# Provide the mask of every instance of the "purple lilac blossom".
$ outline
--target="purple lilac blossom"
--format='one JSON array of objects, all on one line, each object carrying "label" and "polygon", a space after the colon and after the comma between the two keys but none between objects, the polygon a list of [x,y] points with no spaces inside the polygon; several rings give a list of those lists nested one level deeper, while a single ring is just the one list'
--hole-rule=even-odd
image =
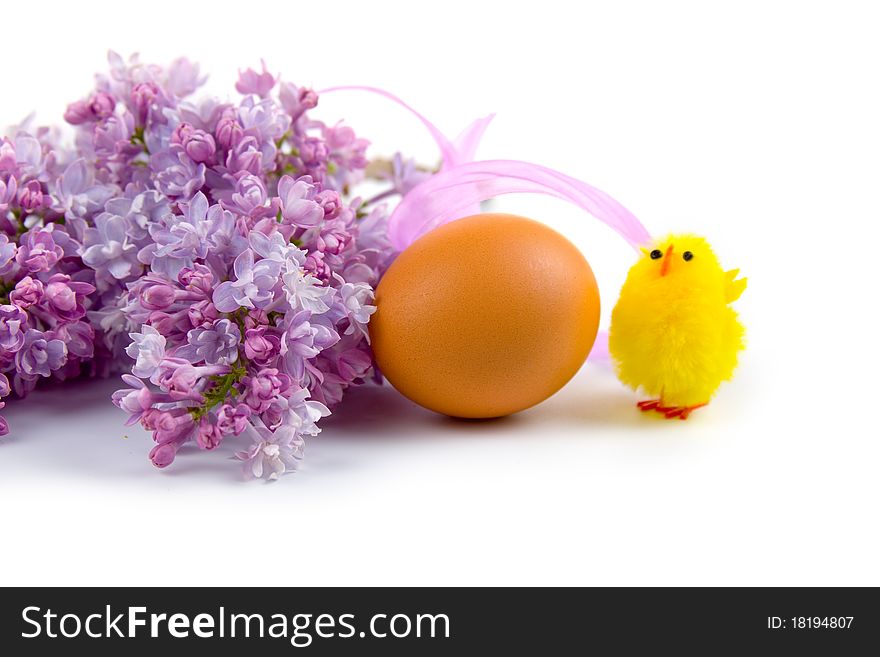
[{"label": "purple lilac blossom", "polygon": [[31,273],[46,272],[53,268],[64,255],[63,249],[55,243],[51,229],[37,227],[28,231],[22,236],[16,256],[16,260],[20,267]]},{"label": "purple lilac blossom", "polygon": [[17,282],[14,288],[9,295],[10,301],[14,304],[25,309],[37,304],[42,300],[44,292],[44,285],[39,279],[35,279],[30,276],[26,276]]},{"label": "purple lilac blossom", "polygon": [[235,362],[238,358],[239,344],[241,340],[241,334],[238,326],[225,317],[216,321],[208,328],[197,327],[187,333],[188,342],[175,351],[175,356],[189,360],[194,363],[203,361],[210,365],[227,365]]},{"label": "purple lilac blossom", "polygon": [[213,302],[219,312],[232,312],[242,308],[264,308],[271,303],[274,297],[274,289],[277,285],[280,271],[282,266],[280,262],[266,258],[255,262],[253,250],[245,249],[235,260],[233,269],[235,280],[222,282],[216,289],[213,295]]},{"label": "purple lilac blossom", "polygon": [[95,227],[85,229],[84,234],[82,256],[83,262],[100,273],[106,273],[118,280],[123,280],[140,271],[141,267],[137,257],[138,249],[128,235],[129,223],[124,217],[104,212],[94,218]]},{"label": "purple lilac blossom", "polygon": [[24,345],[25,337],[25,332],[27,328],[28,316],[26,312],[16,305],[0,305],[0,347],[4,352],[15,353]]},{"label": "purple lilac blossom", "polygon": [[205,165],[194,161],[183,146],[176,144],[171,144],[167,149],[159,152],[151,157],[150,166],[155,176],[156,189],[170,198],[188,200],[205,184]]},{"label": "purple lilac blossom", "polygon": [[35,329],[28,329],[25,335],[24,342],[15,354],[16,367],[20,378],[33,379],[39,376],[48,377],[52,371],[60,369],[65,363],[67,358],[67,346],[51,332],[44,333]]},{"label": "purple lilac blossom", "polygon": [[85,316],[85,297],[95,291],[95,287],[89,283],[71,280],[71,277],[66,274],[57,273],[51,276],[46,283],[41,301],[41,308],[60,322],[73,322]]},{"label": "purple lilac blossom", "polygon": [[155,375],[165,355],[166,339],[157,329],[149,325],[144,325],[142,333],[129,333],[132,343],[127,347],[126,352],[130,357],[136,361],[131,371],[135,376],[149,379]]}]

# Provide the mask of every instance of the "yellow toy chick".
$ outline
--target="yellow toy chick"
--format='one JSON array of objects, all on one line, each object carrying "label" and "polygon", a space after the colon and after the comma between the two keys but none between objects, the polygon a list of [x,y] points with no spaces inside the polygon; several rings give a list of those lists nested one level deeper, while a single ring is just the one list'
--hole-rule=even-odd
[{"label": "yellow toy chick", "polygon": [[692,235],[671,235],[647,250],[630,270],[612,314],[609,336],[609,351],[615,362],[620,380],[634,389],[641,389],[654,398],[637,404],[642,411],[656,411],[668,418],[686,419],[696,409],[707,405],[721,383],[732,378],[739,352],[744,346],[744,328],[730,304],[741,296],[746,287],[747,279],[736,279],[739,269],[725,272],[705,239]]}]

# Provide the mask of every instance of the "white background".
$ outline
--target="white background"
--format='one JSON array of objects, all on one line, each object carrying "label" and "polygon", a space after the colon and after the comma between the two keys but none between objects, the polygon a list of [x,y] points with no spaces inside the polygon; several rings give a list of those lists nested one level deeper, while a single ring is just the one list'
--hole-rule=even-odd
[{"label": "white background", "polygon": [[[15,122],[37,107],[41,121],[58,122],[66,104],[86,93],[109,48],[164,63],[181,54],[199,61],[211,76],[208,91],[232,96],[237,67],[257,66],[260,58],[299,85],[371,84],[396,91],[452,135],[477,116],[499,113],[479,154],[537,161],[593,183],[622,201],[655,233],[684,230],[706,233],[728,267],[741,267],[751,284],[738,305],[750,333],[738,377],[687,423],[642,417],[632,405],[638,398],[603,368],[589,365],[557,396],[528,412],[497,422],[461,424],[418,409],[387,387],[356,390],[310,444],[302,471],[272,485],[239,482],[237,465],[217,453],[185,453],[165,472],[148,464],[149,438],[106,401],[116,382],[60,388],[11,404],[7,414],[14,432],[0,442],[0,584],[304,584],[879,585],[878,540],[877,321],[878,196],[880,177],[880,26],[870,3],[705,3],[445,2],[433,3],[334,2],[322,12],[318,3],[130,3],[61,3],[48,9],[20,2],[4,9],[1,125]],[[497,207],[547,221],[580,244],[600,280],[607,317],[633,255],[618,237],[569,205],[541,198],[508,196]],[[418,124],[395,107],[367,96],[325,97],[315,114],[330,121],[344,117],[384,155],[400,148],[432,163],[437,153]]]}]

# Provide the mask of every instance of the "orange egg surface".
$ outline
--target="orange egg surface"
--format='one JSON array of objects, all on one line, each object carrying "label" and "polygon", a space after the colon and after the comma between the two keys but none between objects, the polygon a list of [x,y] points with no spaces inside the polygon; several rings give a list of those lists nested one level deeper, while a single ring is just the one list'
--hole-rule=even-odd
[{"label": "orange egg surface", "polygon": [[396,389],[411,400],[438,413],[465,418],[488,418],[508,415],[538,404],[558,391],[576,373],[589,354],[597,333],[600,311],[599,291],[591,268],[580,251],[562,235],[537,221],[509,214],[481,214],[450,222],[422,236],[399,255],[380,281],[376,291],[377,310],[369,324],[373,351],[381,372]]}]

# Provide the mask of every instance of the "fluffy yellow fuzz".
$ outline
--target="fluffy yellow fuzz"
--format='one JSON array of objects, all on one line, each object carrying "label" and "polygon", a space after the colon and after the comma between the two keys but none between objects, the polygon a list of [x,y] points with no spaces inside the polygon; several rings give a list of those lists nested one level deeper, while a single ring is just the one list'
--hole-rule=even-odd
[{"label": "fluffy yellow fuzz", "polygon": [[630,270],[612,315],[609,337],[609,348],[621,381],[634,389],[642,389],[646,394],[660,399],[662,407],[694,407],[708,402],[722,382],[731,378],[737,364],[738,353],[744,346],[744,328],[729,304],[740,297],[746,286],[746,279],[736,279],[739,270],[725,272],[705,239],[692,235],[671,235],[646,249]]}]

